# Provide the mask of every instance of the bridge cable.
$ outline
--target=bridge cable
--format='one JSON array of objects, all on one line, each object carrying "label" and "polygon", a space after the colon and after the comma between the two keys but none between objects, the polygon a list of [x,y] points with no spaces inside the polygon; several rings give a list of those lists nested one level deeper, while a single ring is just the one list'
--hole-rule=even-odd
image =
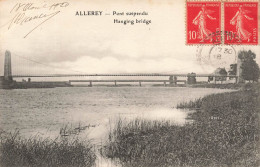
[{"label": "bridge cable", "polygon": [[13,55],[20,58],[24,59],[31,62],[45,66],[52,67],[50,68],[56,69],[54,68],[58,69],[56,68],[68,71],[71,71],[79,73],[85,73],[83,72],[74,70],[70,70],[59,67],[56,67],[48,64],[42,63],[38,61],[33,60],[22,56],[20,56],[14,53],[11,54]]}]

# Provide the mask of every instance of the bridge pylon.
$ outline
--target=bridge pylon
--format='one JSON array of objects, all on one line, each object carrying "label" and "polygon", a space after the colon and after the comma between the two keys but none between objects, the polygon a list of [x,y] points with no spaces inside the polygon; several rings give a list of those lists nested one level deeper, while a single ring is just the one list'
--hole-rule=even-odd
[{"label": "bridge pylon", "polygon": [[8,81],[12,81],[13,80],[12,75],[11,60],[11,52],[7,50],[6,49],[5,55],[4,70],[4,80]]},{"label": "bridge pylon", "polygon": [[0,89],[12,89],[14,87],[15,81],[13,81],[12,73],[11,62],[11,52],[7,50],[5,53],[4,68],[4,76],[0,76]]},{"label": "bridge pylon", "polygon": [[244,83],[245,82],[241,75],[242,71],[241,64],[242,64],[241,59],[240,60],[238,56],[237,59],[237,68],[236,79],[236,83]]}]

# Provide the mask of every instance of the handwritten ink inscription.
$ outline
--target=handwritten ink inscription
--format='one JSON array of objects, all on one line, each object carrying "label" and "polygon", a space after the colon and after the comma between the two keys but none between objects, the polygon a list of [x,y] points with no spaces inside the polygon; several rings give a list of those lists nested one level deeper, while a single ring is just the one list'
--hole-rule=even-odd
[{"label": "handwritten ink inscription", "polygon": [[29,35],[35,30],[42,25],[52,18],[60,13],[62,9],[68,7],[70,3],[66,2],[61,2],[63,3],[54,3],[50,4],[46,3],[41,4],[31,3],[19,3],[15,4],[11,10],[10,9],[11,19],[3,26],[8,26],[8,30],[16,26],[22,26],[30,22],[34,21],[39,20],[36,25],[25,34],[24,37],[25,38]]}]

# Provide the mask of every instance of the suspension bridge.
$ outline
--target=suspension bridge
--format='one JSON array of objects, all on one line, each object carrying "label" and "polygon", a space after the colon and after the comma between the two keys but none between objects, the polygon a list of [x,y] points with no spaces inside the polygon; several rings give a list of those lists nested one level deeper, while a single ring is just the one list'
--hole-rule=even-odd
[{"label": "suspension bridge", "polygon": [[[95,83],[99,82],[100,83],[114,83],[115,87],[119,83],[139,83],[139,86],[142,86],[142,83],[148,82],[153,83],[161,83],[165,86],[170,85],[174,85],[182,81],[184,84],[189,84],[189,78],[202,77],[207,78],[211,77],[216,82],[220,78],[235,78],[237,83],[239,76],[233,75],[208,74],[199,74],[191,73],[187,74],[177,73],[170,73],[166,74],[162,73],[122,73],[112,74],[108,73],[94,74],[87,74],[83,73],[77,74],[12,74],[12,67],[11,54],[10,50],[5,52],[4,71],[4,76],[0,76],[0,88],[5,88],[9,89],[13,88],[34,87],[53,87],[68,86],[72,86],[72,83],[89,83],[89,86],[91,86]],[[31,82],[31,78],[58,78],[60,77],[99,77],[112,78],[110,79],[85,79],[87,80],[79,79],[69,80],[65,81],[53,82],[50,81],[46,82],[43,81]],[[166,77],[169,79],[135,79],[138,77]],[[28,78],[28,83],[24,80],[21,82],[16,82],[13,78]],[[115,77],[119,77],[130,78],[128,79],[115,79]],[[187,79],[178,80],[178,77],[187,78]],[[40,62],[33,61],[35,62],[40,64]],[[134,77],[134,79],[130,79]]]}]

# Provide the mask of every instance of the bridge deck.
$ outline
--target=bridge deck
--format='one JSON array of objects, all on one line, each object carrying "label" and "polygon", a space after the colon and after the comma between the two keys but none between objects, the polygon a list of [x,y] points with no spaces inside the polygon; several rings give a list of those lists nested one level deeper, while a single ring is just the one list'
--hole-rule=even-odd
[{"label": "bridge deck", "polygon": [[[169,80],[69,80],[70,84],[72,82],[169,82]],[[184,82],[187,80],[177,80],[177,82]]]},{"label": "bridge deck", "polygon": [[149,74],[55,74],[37,75],[12,75],[12,77],[16,78],[20,78],[37,77],[85,77],[102,76],[110,76],[108,77],[117,76],[128,76],[126,77],[135,76],[151,76],[149,77],[155,76],[165,76],[170,77],[168,76],[185,77],[191,76],[200,77],[238,77],[235,75],[229,75],[225,76],[221,75],[207,74],[198,74],[194,75],[182,74],[165,74],[151,73]]}]

